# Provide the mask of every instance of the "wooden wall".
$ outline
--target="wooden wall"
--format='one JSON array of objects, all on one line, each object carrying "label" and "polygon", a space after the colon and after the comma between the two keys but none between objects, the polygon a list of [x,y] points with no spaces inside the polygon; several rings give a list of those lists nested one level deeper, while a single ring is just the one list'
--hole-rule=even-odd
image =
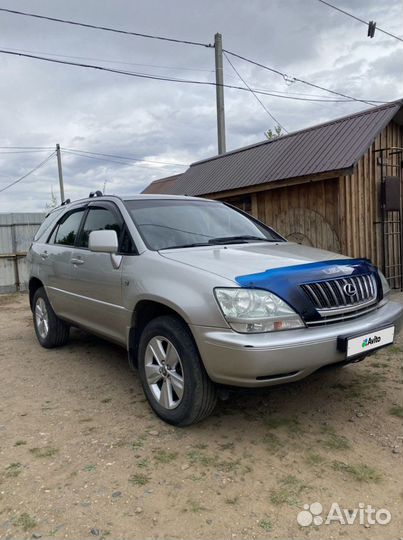
[{"label": "wooden wall", "polygon": [[[381,268],[383,264],[383,254],[384,244],[382,236],[381,215],[381,169],[377,162],[379,148],[403,147],[403,129],[392,121],[376,139],[370,148],[359,161],[352,175],[340,177],[339,184],[339,227],[342,252],[354,257],[368,257]],[[394,234],[394,239],[390,241],[389,251],[393,262],[397,264],[399,262],[400,252],[398,234]],[[402,155],[387,156],[389,163],[397,165],[403,157]],[[387,174],[392,175],[401,175],[401,169],[388,167]],[[398,220],[398,213],[390,213],[387,217],[391,220]],[[397,224],[389,227],[397,233],[399,228]]]},{"label": "wooden wall", "polygon": [[312,182],[255,193],[257,204],[257,217],[271,226],[281,234],[291,241],[295,241],[300,243],[334,251],[340,251],[338,210],[337,206],[339,185],[337,178]]}]

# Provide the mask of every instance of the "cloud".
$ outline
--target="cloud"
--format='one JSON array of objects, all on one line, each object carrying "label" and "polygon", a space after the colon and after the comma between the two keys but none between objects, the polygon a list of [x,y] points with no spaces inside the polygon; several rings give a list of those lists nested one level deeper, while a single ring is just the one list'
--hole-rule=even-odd
[{"label": "cloud", "polygon": [[[215,87],[154,81],[8,56],[0,55],[0,116],[0,146],[44,146],[50,149],[42,153],[3,154],[0,148],[0,188],[32,169],[59,143],[64,147],[185,165],[216,153]],[[401,43],[377,32],[373,40],[366,38],[366,27],[314,0],[231,0],[190,2],[186,0],[116,0],[112,3],[105,0],[71,0],[65,3],[39,0],[34,5],[28,0],[2,0],[5,7],[142,32],[211,43],[217,30],[223,34],[224,47],[297,77],[364,99],[392,100],[401,96],[402,63]],[[88,62],[136,71],[180,78],[214,81],[214,50],[119,35],[0,13],[2,28],[0,46],[39,52],[91,58]],[[106,185],[108,193],[126,194],[140,192],[151,180],[183,171],[185,166],[150,163],[119,163],[119,159],[104,161],[64,152],[62,156],[67,196],[76,199]],[[227,145],[230,149],[262,140],[266,129],[273,128],[274,123],[250,93],[225,89]],[[260,95],[267,108],[290,132],[365,108],[363,103],[313,103]],[[51,189],[58,193],[56,158],[14,187],[0,194],[0,211],[42,210],[51,198]],[[252,87],[286,93],[290,97],[329,94],[299,83],[287,83],[282,77],[234,58],[233,64]],[[379,26],[399,34],[402,15],[399,1],[374,0],[353,2],[338,0],[337,4],[363,18],[376,20]],[[243,85],[230,66],[225,62],[225,79],[228,84]]]}]

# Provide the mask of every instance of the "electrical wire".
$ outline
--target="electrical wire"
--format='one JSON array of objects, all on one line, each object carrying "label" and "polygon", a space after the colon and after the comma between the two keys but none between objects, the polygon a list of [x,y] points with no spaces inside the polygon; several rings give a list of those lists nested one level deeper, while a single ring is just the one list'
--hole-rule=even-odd
[{"label": "electrical wire", "polygon": [[[323,4],[339,12],[364,24],[368,27],[369,23],[369,22],[362,19],[336,6],[335,6],[324,0],[316,0]],[[376,30],[396,39],[400,41],[401,42],[403,42],[402,38],[381,28],[377,25]]]},{"label": "electrical wire", "polygon": [[132,36],[152,39],[176,43],[210,48],[215,47],[211,44],[187,40],[178,39],[150,34],[146,34],[108,27],[75,21],[42,15],[3,8],[0,8],[0,11],[12,14],[35,18],[45,20],[82,27],[127,35]]},{"label": "electrical wire", "polygon": [[[191,45],[213,48],[215,45],[198,42],[148,34],[133,32],[75,21],[46,16],[32,13],[0,8],[0,11],[18,15],[30,17],[88,28],[107,31],[139,37],[148,38],[177,43]],[[373,102],[365,100],[354,98],[345,94],[339,93],[301,79],[293,77],[292,80],[298,82],[314,87],[351,100],[375,106]],[[269,70],[280,75],[284,78],[288,78],[286,74],[273,69],[231,52],[232,51],[226,50],[227,53],[254,64]],[[137,74],[133,76],[152,78],[159,80],[166,80],[168,79],[155,77],[148,75]],[[34,58],[45,60],[45,58],[37,56],[19,53],[20,56],[24,56]],[[195,84],[206,84],[215,85],[215,83],[211,83],[199,81],[198,82],[192,81]],[[98,67],[86,65],[85,67],[92,67],[95,69],[102,69],[99,65]],[[114,71],[110,69],[103,68],[108,71]],[[55,62],[62,63],[61,61],[53,60]],[[5,53],[5,50],[1,50],[0,52]],[[326,4],[337,9],[330,4]],[[325,3],[324,0],[318,0]],[[18,54],[10,52],[9,54]],[[47,61],[53,61],[48,58]],[[239,86],[237,89],[243,88]],[[400,38],[396,38],[402,41]]]},{"label": "electrical wire", "polygon": [[30,50],[24,49],[17,49],[6,47],[1,46],[1,48],[5,50],[44,55],[55,57],[75,59],[79,60],[94,61],[106,63],[134,66],[148,67],[153,68],[170,70],[181,71],[190,71],[199,72],[214,73],[213,69],[206,69],[188,67],[176,66],[168,66],[151,64],[139,63],[108,59],[104,59],[96,57],[90,57],[70,55],[41,51]]},{"label": "electrical wire", "polygon": [[6,186],[0,189],[0,193],[6,190],[20,182],[35,172],[44,165],[52,158],[53,158],[56,153],[56,151],[54,151],[43,161],[34,168],[16,180],[12,182]]},{"label": "electrical wire", "polygon": [[230,60],[227,54],[225,52],[223,53],[227,61],[230,65],[239,78],[251,92],[252,94],[268,115],[285,133],[288,133],[287,129],[282,125],[276,117],[272,114],[261,100],[256,94],[254,91],[243,78]]},{"label": "electrical wire", "polygon": [[[126,166],[130,166],[135,165],[136,167],[143,168],[147,169],[149,172],[153,168],[140,164],[136,162],[125,161],[121,161],[114,159],[108,158],[104,158],[91,155],[85,155],[78,152],[64,149],[62,153],[72,155],[78,157],[111,163],[114,163]],[[167,170],[166,167],[159,167],[158,170]]]},{"label": "electrical wire", "polygon": [[36,150],[18,150],[6,151],[0,150],[0,157],[1,155],[16,154],[22,154],[35,153],[39,153],[43,152],[48,151],[48,149],[44,149],[40,150],[38,149],[34,149]]},{"label": "electrical wire", "polygon": [[247,62],[269,71],[283,77],[284,80],[294,82],[299,82],[305,84],[314,88],[318,89],[358,102],[364,103],[375,107],[374,102],[353,97],[346,94],[329,89],[293,76],[291,77],[285,73],[243,56],[223,48],[223,52],[224,52],[232,56],[243,60]]},{"label": "electrical wire", "polygon": [[83,154],[88,154],[98,156],[110,157],[120,159],[132,161],[137,162],[143,162],[157,164],[161,164],[175,166],[181,166],[185,167],[189,165],[186,164],[173,162],[145,159],[131,156],[125,156],[98,152],[94,152],[77,149],[71,148],[66,148],[62,147],[62,150],[66,151],[70,151]]},{"label": "electrical wire", "polygon": [[[53,63],[103,71],[145,79],[191,84],[207,86],[217,86],[216,82],[175,78],[127,71],[90,64],[79,63],[62,60],[24,53],[9,51],[0,49],[0,54],[4,54],[23,57]],[[294,78],[294,81],[303,82],[309,85],[345,98],[342,102],[351,101],[361,102],[375,106],[374,102],[358,99],[307,82],[300,79]],[[300,98],[288,96],[280,96],[267,91],[252,89],[256,94],[295,100],[300,101],[308,101],[321,102],[325,100],[315,99]],[[247,61],[260,67],[267,69],[285,77],[286,75],[278,71],[248,59],[230,51],[224,51],[231,55]],[[226,88],[250,92],[248,87],[224,84],[222,86]],[[325,102],[337,102],[337,100],[328,100]]]}]

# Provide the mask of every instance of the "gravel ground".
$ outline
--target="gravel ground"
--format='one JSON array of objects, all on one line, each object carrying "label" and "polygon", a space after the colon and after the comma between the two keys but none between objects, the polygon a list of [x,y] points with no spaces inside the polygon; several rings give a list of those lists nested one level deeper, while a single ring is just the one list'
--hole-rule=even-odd
[{"label": "gravel ground", "polygon": [[[42,349],[36,341],[26,295],[0,296],[0,538],[171,538],[175,539],[264,538],[398,538],[402,536],[402,335],[393,347],[380,351],[362,363],[339,370],[316,373],[304,381],[253,394],[241,394],[219,404],[213,416],[199,425],[180,429],[168,426],[155,417],[144,398],[137,374],[129,371],[124,350],[74,329],[68,346],[52,350]],[[333,502],[346,509],[359,508],[359,503],[389,510],[393,517],[388,525],[370,524],[343,525],[339,523],[299,526],[297,516],[304,506],[315,502],[322,503],[324,518]]]}]

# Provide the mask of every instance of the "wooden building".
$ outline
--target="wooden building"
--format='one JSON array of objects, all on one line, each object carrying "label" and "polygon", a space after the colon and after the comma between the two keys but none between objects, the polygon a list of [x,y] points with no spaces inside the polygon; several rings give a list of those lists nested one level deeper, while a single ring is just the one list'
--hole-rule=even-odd
[{"label": "wooden building", "polygon": [[402,288],[402,220],[403,101],[396,101],[274,139],[239,149],[192,164],[186,172],[174,178],[153,182],[144,192],[195,195],[229,202],[245,210],[273,227],[289,240],[345,254],[354,257],[367,257],[384,270],[393,287]]}]

